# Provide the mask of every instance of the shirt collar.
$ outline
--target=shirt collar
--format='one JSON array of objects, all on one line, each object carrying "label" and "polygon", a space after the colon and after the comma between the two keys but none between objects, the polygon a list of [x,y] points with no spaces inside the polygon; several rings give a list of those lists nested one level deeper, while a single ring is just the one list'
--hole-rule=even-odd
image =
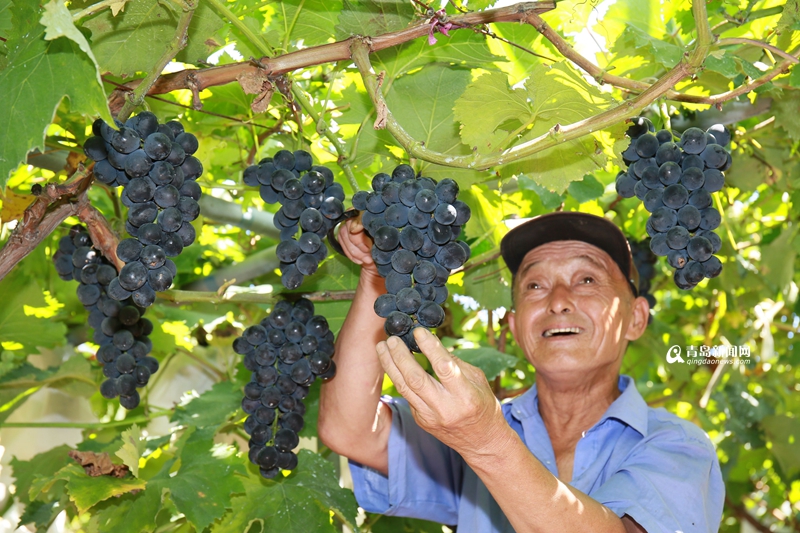
[{"label": "shirt collar", "polygon": [[[617,420],[631,427],[646,438],[648,431],[648,406],[636,388],[633,378],[627,375],[619,375],[618,386],[621,394],[609,407],[594,427],[598,426],[606,420],[611,419]],[[533,416],[539,416],[538,407],[538,395],[535,383],[528,391],[509,402],[513,407],[510,412],[513,416],[519,420]]]}]

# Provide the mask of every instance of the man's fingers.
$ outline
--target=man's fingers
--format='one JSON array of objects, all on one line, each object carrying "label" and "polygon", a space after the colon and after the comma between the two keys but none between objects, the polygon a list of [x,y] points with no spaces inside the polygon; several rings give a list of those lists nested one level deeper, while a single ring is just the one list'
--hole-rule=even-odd
[{"label": "man's fingers", "polygon": [[423,398],[428,392],[432,385],[438,385],[435,381],[416,360],[403,341],[397,337],[390,337],[387,341],[391,356],[399,372],[401,373],[406,384],[409,388]]},{"label": "man's fingers", "polygon": [[380,362],[384,370],[391,380],[400,394],[408,400],[410,405],[420,409],[424,404],[416,393],[409,387],[403,374],[398,368],[388,345],[387,341],[381,341],[376,347],[377,354]]},{"label": "man's fingers", "polygon": [[415,339],[420,349],[430,362],[434,371],[446,388],[450,382],[458,378],[462,378],[462,372],[457,360],[441,343],[438,338],[425,328],[415,328],[414,333]]}]

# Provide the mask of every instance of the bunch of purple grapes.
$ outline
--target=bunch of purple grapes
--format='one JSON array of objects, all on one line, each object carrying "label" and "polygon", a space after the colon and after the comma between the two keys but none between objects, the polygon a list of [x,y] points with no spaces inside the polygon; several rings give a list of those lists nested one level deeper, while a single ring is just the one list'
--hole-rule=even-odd
[{"label": "bunch of purple grapes", "polygon": [[721,239],[714,231],[721,223],[720,211],[713,207],[711,193],[721,190],[724,184],[724,171],[730,168],[732,159],[725,147],[730,143],[730,133],[721,125],[714,125],[706,131],[692,127],[683,132],[679,139],[674,138],[672,131],[662,130],[656,132],[651,122],[643,117],[636,117],[627,132],[632,142],[622,155],[628,169],[619,173],[616,180],[616,190],[623,198],[638,197],[651,214],[646,225],[647,234],[651,237],[650,248],[657,256],[666,256],[669,264],[676,269],[673,277],[677,287],[688,291],[705,278],[712,278],[721,274],[722,264],[714,254],[721,249]]},{"label": "bunch of purple grapes", "polygon": [[280,203],[281,207],[274,216],[274,224],[280,232],[280,241],[275,254],[281,262],[280,268],[282,285],[290,290],[298,288],[303,282],[305,277],[315,273],[320,263],[327,257],[328,249],[323,240],[329,231],[344,212],[344,191],[341,185],[334,182],[334,176],[331,170],[323,166],[313,164],[313,158],[309,152],[302,150],[295,151],[279,150],[273,157],[263,159],[259,164],[248,167],[244,173],[244,183],[260,187],[260,195],[264,201],[271,204]]},{"label": "bunch of purple grapes", "polygon": [[121,201],[128,208],[126,230],[133,237],[120,241],[117,256],[126,263],[116,279],[108,286],[108,296],[120,301],[130,298],[140,307],[147,307],[153,304],[157,292],[167,290],[172,284],[175,273],[174,265],[167,257],[176,257],[195,240],[196,234],[191,222],[199,216],[201,189],[195,180],[203,173],[202,163],[192,155],[198,148],[197,138],[184,130],[180,122],[174,120],[161,125],[153,113],[145,111],[131,118],[116,130],[99,118],[92,126],[94,136],[89,138],[84,145],[86,155],[95,161],[94,176],[98,181],[113,186],[122,186]]},{"label": "bunch of purple grapes", "polygon": [[293,304],[285,300],[277,303],[270,314],[260,324],[249,327],[233,343],[234,352],[244,356],[244,366],[252,372],[251,381],[244,387],[243,411],[249,415],[244,424],[245,431],[250,435],[249,448],[249,460],[258,466],[263,477],[272,479],[282,470],[293,470],[297,465],[297,456],[292,451],[299,443],[299,433],[304,425],[305,406],[303,400],[308,394],[310,385],[318,378],[325,380],[335,377],[336,366],[332,358],[334,354],[334,337],[324,316],[314,315],[314,303],[302,297]]},{"label": "bunch of purple grapes", "polygon": [[411,350],[419,351],[413,336],[413,329],[417,327],[433,328],[441,325],[446,317],[442,305],[448,297],[446,283],[452,270],[460,268],[470,256],[470,247],[466,242],[458,240],[462,227],[471,217],[470,208],[457,198],[459,191],[458,183],[451,179],[444,179],[437,183],[429,177],[417,177],[410,165],[402,164],[393,169],[391,176],[381,172],[372,179],[373,192],[360,191],[353,196],[353,208],[362,211],[362,224],[373,239],[372,256],[378,271],[385,279],[387,294],[379,296],[374,305],[375,314],[386,319],[384,327],[387,334],[401,337]]},{"label": "bunch of purple grapes", "polygon": [[79,281],[77,296],[89,313],[88,323],[94,330],[93,339],[100,347],[95,357],[103,367],[103,374],[108,378],[101,384],[100,392],[107,399],[119,398],[120,404],[127,409],[134,409],[139,405],[140,397],[136,389],[145,386],[159,367],[158,360],[148,355],[152,349],[152,343],[148,336],[153,330],[153,322],[143,317],[145,309],[136,305],[132,300],[118,301],[109,297],[107,291],[110,284],[117,276],[117,270],[93,246],[93,242],[83,226],[77,225],[71,228],[68,236],[61,238],[58,249],[53,258],[57,272],[62,279]]}]

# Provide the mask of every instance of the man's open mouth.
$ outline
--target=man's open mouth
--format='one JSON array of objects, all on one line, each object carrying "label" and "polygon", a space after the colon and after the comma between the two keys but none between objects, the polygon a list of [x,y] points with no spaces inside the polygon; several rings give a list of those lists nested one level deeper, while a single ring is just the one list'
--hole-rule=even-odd
[{"label": "man's open mouth", "polygon": [[543,336],[547,338],[551,337],[562,336],[568,336],[577,334],[582,332],[581,328],[575,327],[567,327],[565,328],[554,328],[548,329],[544,331]]}]

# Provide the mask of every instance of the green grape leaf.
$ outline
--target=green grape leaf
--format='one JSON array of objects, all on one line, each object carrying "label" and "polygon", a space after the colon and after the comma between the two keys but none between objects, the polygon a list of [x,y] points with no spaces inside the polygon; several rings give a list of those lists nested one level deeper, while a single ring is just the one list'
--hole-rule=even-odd
[{"label": "green grape leaf", "polygon": [[568,191],[571,196],[580,203],[584,203],[596,199],[603,195],[605,188],[594,176],[587,174],[582,179],[571,182],[568,188]]},{"label": "green grape leaf", "polygon": [[347,104],[337,119],[341,134],[345,136],[348,144],[348,149],[352,156],[350,160],[352,166],[361,174],[368,175],[368,180],[364,183],[370,191],[371,176],[382,168],[388,167],[395,159],[388,147],[397,143],[386,129],[375,130],[373,126],[375,118],[374,109],[370,100],[359,80],[352,83],[343,91],[338,101]]},{"label": "green grape leaf", "polygon": [[52,0],[44,6],[44,13],[39,21],[45,28],[45,40],[51,41],[60,37],[65,37],[75,42],[79,46],[82,51],[86,53],[98,69],[96,77],[98,83],[102,85],[102,81],[100,77],[99,66],[95,57],[85,37],[75,26],[72,20],[72,16],[64,3],[58,0]]},{"label": "green grape leaf", "polygon": [[491,309],[497,309],[502,307],[507,309],[511,308],[511,285],[512,277],[502,260],[498,259],[483,264],[466,272],[463,279],[463,287],[459,287],[456,292],[469,296],[477,301],[482,308]]},{"label": "green grape leaf", "polygon": [[454,350],[454,355],[464,361],[481,369],[489,380],[496,378],[502,371],[515,365],[518,361],[517,357],[499,351],[490,347],[479,347],[481,348],[459,349]]},{"label": "green grape leaf", "polygon": [[235,384],[229,381],[225,381],[216,384],[210,389],[186,404],[176,407],[175,411],[170,420],[187,426],[191,425],[200,428],[212,427],[216,428],[226,422],[228,418],[240,405],[243,393]]},{"label": "green grape leaf", "polygon": [[[83,26],[92,32],[91,44],[102,70],[127,78],[138,72],[146,72],[152,69],[156,60],[164,54],[166,43],[171,41],[174,36],[178,21],[176,13],[161,3],[150,0],[129,0],[124,11],[115,17],[109,10],[105,10],[85,20]],[[194,13],[189,27],[187,45],[175,58],[180,61],[193,62],[206,59],[216,44],[211,38],[216,31],[223,27],[223,22],[206,2],[200,2]]]},{"label": "green grape leaf", "polygon": [[[432,65],[412,74],[401,77],[394,82],[386,100],[396,119],[412,137],[419,141],[423,141],[429,149],[445,154],[456,155],[466,155],[470,153],[469,149],[461,143],[457,123],[454,119],[453,112],[454,103],[464,91],[470,79],[470,70],[437,65]],[[423,175],[438,179],[449,177],[456,180],[462,188],[485,178],[485,174],[467,169],[456,169],[425,163],[418,169]]]},{"label": "green grape leaf", "polygon": [[302,448],[299,453],[298,466],[288,477],[278,476],[277,480],[262,480],[256,472],[243,480],[245,494],[231,498],[232,511],[212,527],[212,533],[238,533],[248,530],[251,525],[257,522],[261,524],[263,531],[298,531],[331,532],[336,531],[330,520],[330,509],[335,509],[351,523],[355,524],[357,505],[352,491],[341,488],[332,464],[316,454]]},{"label": "green grape leaf", "polygon": [[[177,61],[195,64],[206,61],[211,53],[223,44],[218,43],[216,38],[218,33],[224,28],[225,23],[208,3],[200,1],[197,5],[187,32],[188,36],[186,46],[174,57]],[[174,34],[174,26],[171,30]],[[131,2],[135,0],[127,0]]]},{"label": "green grape leaf", "polygon": [[12,0],[0,0],[0,35],[7,36],[11,32],[12,28],[12,20],[11,15],[9,11],[12,5]]},{"label": "green grape leaf", "polygon": [[[42,306],[46,305],[42,290],[35,281],[18,269],[0,281],[0,294],[6,295],[5,301],[0,308],[0,342],[16,342],[23,345],[23,349],[28,353],[36,353],[36,347],[45,347],[50,348],[64,344],[67,331],[63,323],[36,317],[29,308]],[[1,105],[4,99],[0,99]]]},{"label": "green grape leaf", "polygon": [[[510,89],[506,74],[499,72],[491,72],[482,75],[470,84],[464,92],[456,101],[453,109],[455,118],[462,126],[460,134],[464,143],[471,147],[475,147],[479,153],[491,153],[501,148],[503,141],[509,138],[511,130],[498,130],[502,124],[513,123],[513,130],[530,121],[533,117],[527,100],[528,96],[524,89]],[[483,106],[487,102],[493,102],[493,106]],[[482,108],[481,114],[474,111],[478,108]]]},{"label": "green grape leaf", "polygon": [[347,300],[343,300],[339,301],[315,302],[315,314],[324,316],[328,322],[330,330],[337,334],[341,328],[348,311],[352,304],[352,302]]},{"label": "green grape leaf", "polygon": [[730,52],[723,50],[717,50],[710,53],[706,59],[704,65],[706,69],[719,73],[728,78],[733,78],[739,75],[738,65],[735,57]]},{"label": "green grape leaf", "polygon": [[47,491],[59,480],[67,480],[67,491],[71,500],[76,504],[79,512],[84,512],[96,504],[111,497],[126,493],[135,490],[142,490],[146,485],[145,481],[129,477],[121,478],[106,475],[90,476],[85,473],[82,467],[76,464],[71,464],[64,467],[51,477],[37,477],[31,487],[31,499],[36,494]]},{"label": "green grape leaf", "polygon": [[777,238],[769,244],[761,248],[761,269],[768,282],[780,291],[787,287],[794,277],[794,266],[796,253],[791,244],[797,232],[796,228],[785,228]]},{"label": "green grape leaf", "polygon": [[320,290],[334,291],[345,290],[355,290],[358,283],[360,271],[359,266],[340,254],[334,252],[333,256],[322,263],[316,272],[310,276],[307,276],[303,282],[302,286],[295,291],[287,291],[290,292],[306,293]]},{"label": "green grape leaf", "polygon": [[412,4],[403,0],[344,0],[336,29],[336,39],[347,39],[353,35],[372,36],[403,29],[414,19],[414,10]]},{"label": "green grape leaf", "polygon": [[78,353],[74,355],[57,367],[48,369],[54,373],[47,380],[48,386],[55,388],[76,396],[81,396],[87,398],[94,394],[97,390],[97,386],[93,370],[91,365],[83,355]]},{"label": "green grape leaf", "polygon": [[27,505],[24,512],[19,519],[19,526],[33,523],[37,531],[46,531],[48,527],[59,513],[63,511],[63,507],[60,501],[56,500],[50,502],[34,501]]},{"label": "green grape leaf", "polygon": [[275,7],[275,13],[270,22],[269,29],[277,32],[284,43],[302,41],[305,47],[319,45],[334,40],[335,36],[334,29],[343,7],[342,0],[288,0],[278,3]]},{"label": "green grape leaf", "polygon": [[797,29],[796,27],[800,21],[800,0],[787,0],[783,8],[782,14],[778,22],[777,32],[780,33],[793,29]]},{"label": "green grape leaf", "polygon": [[477,33],[460,31],[451,34],[450,38],[441,36],[437,44],[432,46],[424,39],[418,39],[377,52],[372,57],[372,63],[376,72],[385,71],[387,79],[392,80],[408,72],[427,65],[432,62],[466,66],[492,68],[491,64],[505,59],[493,54],[490,50],[484,35]]},{"label": "green grape leaf", "polygon": [[764,418],[760,422],[772,444],[772,451],[774,455],[783,469],[787,477],[792,478],[800,471],[800,420],[783,415],[772,415]]},{"label": "green grape leaf", "polygon": [[214,521],[222,516],[230,504],[230,494],[243,492],[242,482],[240,477],[235,474],[245,474],[244,460],[235,456],[233,447],[222,445],[215,445],[213,439],[213,431],[194,431],[180,452],[180,467],[176,475],[164,483],[169,488],[171,497],[176,506],[200,532]]},{"label": "green grape leaf", "polygon": [[667,68],[671,68],[677,65],[680,61],[684,52],[680,47],[653,36],[633,25],[628,25],[614,44],[612,50],[617,53],[626,54],[629,50],[633,50],[643,57],[660,64]]},{"label": "green grape leaf", "polygon": [[772,111],[776,117],[775,124],[786,132],[792,140],[800,140],[800,122],[796,118],[800,112],[800,99],[793,97],[786,97],[779,100],[774,100],[772,104]]},{"label": "green grape leaf", "polygon": [[[552,132],[555,126],[574,123],[601,112],[608,103],[608,99],[591,86],[570,66],[562,62],[549,67],[540,66],[534,69],[526,84],[529,99],[531,103],[531,126],[522,136],[521,141],[530,140]],[[525,174],[532,178],[540,185],[559,194],[563,193],[572,181],[580,180],[584,175],[604,167],[607,159],[599,141],[593,134],[559,144],[535,155],[501,167],[504,171],[516,174]]]},{"label": "green grape leaf", "polygon": [[95,507],[89,523],[94,526],[96,532],[127,531],[133,533],[155,530],[155,521],[162,505],[162,487],[152,487],[148,488],[136,494],[125,494],[111,501],[102,502]]},{"label": "green grape leaf", "polygon": [[26,461],[21,461],[15,457],[11,459],[11,464],[13,475],[15,479],[16,497],[22,502],[27,504],[30,503],[29,493],[32,485],[36,477],[52,477],[60,470],[69,459],[68,452],[72,449],[66,445],[62,445],[42,453],[41,453]]},{"label": "green grape leaf", "polygon": [[319,410],[320,388],[320,384],[313,384],[309,390],[308,396],[302,400],[306,408],[306,412],[304,416],[304,427],[299,433],[300,437],[314,438],[317,437],[317,423]]},{"label": "green grape leaf", "polygon": [[[7,67],[0,72],[0,115],[3,119],[0,125],[0,190],[4,190],[10,172],[26,159],[28,151],[37,148],[44,151],[44,135],[47,125],[51,123],[56,109],[65,97],[70,100],[70,111],[93,116],[99,115],[111,122],[104,90],[98,79],[97,70],[91,59],[81,50],[79,45],[68,39],[56,39],[51,41],[45,40],[45,27],[40,24],[41,13],[36,2],[17,2],[10,8],[13,27],[6,43],[9,50]],[[59,328],[40,328],[38,334],[50,338],[51,331]],[[13,290],[2,294],[14,294]]]},{"label": "green grape leaf", "polygon": [[123,443],[122,447],[114,454],[122,460],[124,464],[128,466],[133,476],[138,477],[139,465],[139,460],[146,447],[147,443],[143,440],[141,430],[135,422],[130,428],[122,432],[121,436]]},{"label": "green grape leaf", "polygon": [[37,390],[43,385],[38,382],[44,379],[51,373],[35,368],[27,362],[4,375],[0,381],[2,388],[0,388],[0,423],[6,420],[16,409],[22,405],[29,395]]},{"label": "green grape leaf", "polygon": [[564,202],[564,194],[557,194],[543,187],[531,178],[526,175],[520,175],[518,179],[519,185],[522,189],[532,190],[538,195],[544,207],[549,210],[555,209]]}]

